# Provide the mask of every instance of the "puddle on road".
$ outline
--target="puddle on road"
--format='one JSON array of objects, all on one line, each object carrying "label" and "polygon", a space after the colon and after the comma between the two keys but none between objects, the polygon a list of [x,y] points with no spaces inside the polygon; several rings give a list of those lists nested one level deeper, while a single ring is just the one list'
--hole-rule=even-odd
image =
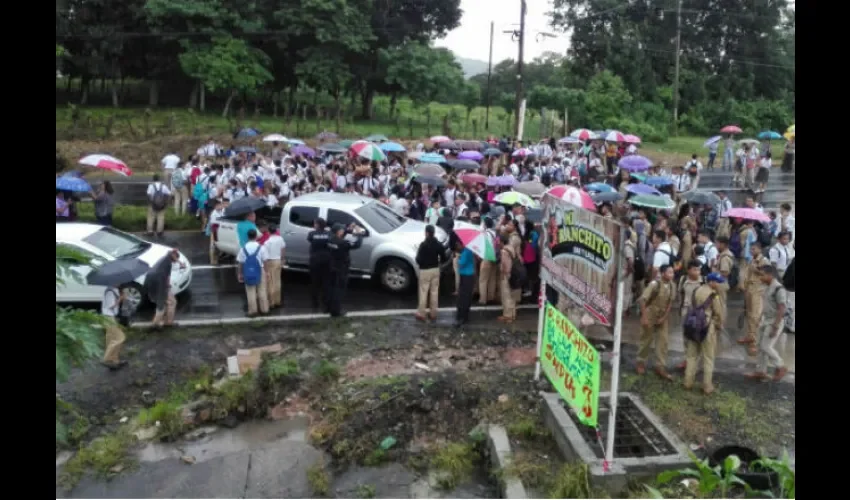
[{"label": "puddle on road", "polygon": [[309,422],[306,416],[289,419],[272,421],[248,421],[233,429],[211,426],[204,428],[208,430],[207,434],[197,440],[183,440],[173,443],[149,443],[138,452],[138,459],[143,462],[154,462],[167,459],[179,458],[184,455],[193,456],[198,463],[225,455],[262,447],[278,441],[287,441],[306,442]]}]

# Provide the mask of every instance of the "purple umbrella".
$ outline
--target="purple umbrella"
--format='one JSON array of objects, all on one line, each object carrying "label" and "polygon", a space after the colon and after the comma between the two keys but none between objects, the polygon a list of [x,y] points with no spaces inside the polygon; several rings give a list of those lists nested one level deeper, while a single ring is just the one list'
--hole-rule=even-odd
[{"label": "purple umbrella", "polygon": [[486,185],[489,186],[498,186],[500,177],[494,176],[489,176],[486,181]]},{"label": "purple umbrella", "polygon": [[633,194],[646,195],[661,195],[661,192],[655,188],[646,184],[640,183],[635,183],[627,185],[626,190]]},{"label": "purple umbrella", "polygon": [[482,153],[475,151],[464,151],[458,155],[458,159],[466,160],[479,161],[483,159]]},{"label": "purple umbrella", "polygon": [[648,170],[652,164],[651,160],[642,156],[636,155],[629,155],[631,156],[626,156],[619,160],[618,165],[619,167],[631,172]]},{"label": "purple umbrella", "polygon": [[304,156],[312,158],[316,155],[315,151],[311,148],[305,145],[300,145],[291,149],[291,154]]},{"label": "purple umbrella", "polygon": [[509,175],[504,175],[499,177],[498,178],[498,185],[501,186],[512,186],[516,184],[516,180],[513,176]]}]

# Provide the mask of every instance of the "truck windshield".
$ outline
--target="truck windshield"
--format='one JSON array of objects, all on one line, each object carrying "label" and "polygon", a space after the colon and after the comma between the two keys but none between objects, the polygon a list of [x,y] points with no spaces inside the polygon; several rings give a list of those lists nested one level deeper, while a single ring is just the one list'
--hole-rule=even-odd
[{"label": "truck windshield", "polygon": [[375,231],[381,234],[385,234],[394,231],[403,225],[407,219],[381,203],[377,202],[372,202],[355,209],[354,213],[358,216]]}]

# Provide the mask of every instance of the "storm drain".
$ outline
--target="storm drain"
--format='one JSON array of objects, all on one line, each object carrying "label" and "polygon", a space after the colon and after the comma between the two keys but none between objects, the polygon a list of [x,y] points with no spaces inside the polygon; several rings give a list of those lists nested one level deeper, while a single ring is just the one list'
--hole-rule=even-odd
[{"label": "storm drain", "polygon": [[604,447],[607,442],[607,427],[610,414],[610,393],[600,393],[598,431],[580,423],[573,410],[567,407],[558,394],[543,392],[546,424],[552,432],[565,459],[588,464],[592,482],[598,486],[606,489],[614,494],[622,493],[627,486],[627,476],[653,476],[665,470],[682,468],[690,464],[685,445],[643,404],[637,396],[630,393],[621,393],[618,398],[617,415],[613,462],[606,468],[604,462]]}]

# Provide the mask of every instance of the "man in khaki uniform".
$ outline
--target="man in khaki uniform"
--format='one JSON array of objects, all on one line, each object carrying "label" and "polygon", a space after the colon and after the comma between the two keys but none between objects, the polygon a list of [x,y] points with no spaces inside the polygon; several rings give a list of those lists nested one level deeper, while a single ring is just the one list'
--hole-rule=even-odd
[{"label": "man in khaki uniform", "polygon": [[[694,260],[687,263],[687,274],[680,277],[677,287],[677,303],[679,304],[680,320],[679,324],[680,328],[683,326],[685,317],[691,305],[695,290],[702,286],[705,282],[701,273],[701,262]],[[688,361],[684,361],[676,367],[679,370],[685,370]]]},{"label": "man in khaki uniform", "polygon": [[764,286],[763,297],[763,312],[758,333],[759,356],[756,372],[745,375],[752,379],[765,380],[770,378],[767,372],[769,359],[775,364],[776,371],[772,380],[779,381],[788,373],[782,358],[776,350],[775,345],[782,333],[784,326],[784,319],[786,307],[787,293],[783,286],[776,278],[776,269],[770,264],[762,266],[759,270],[761,281]]},{"label": "man in khaki uniform", "polygon": [[746,322],[744,334],[736,341],[742,345],[747,345],[748,353],[752,356],[757,354],[756,342],[758,329],[762,314],[762,296],[764,292],[765,286],[762,282],[760,268],[771,263],[763,254],[761,246],[758,242],[753,242],[750,248],[752,259],[741,279],[741,288],[744,290]]},{"label": "man in khaki uniform", "polygon": [[708,323],[708,332],[704,340],[700,343],[686,338],[686,360],[687,366],[685,372],[684,388],[688,390],[692,389],[700,358],[703,363],[703,393],[709,395],[714,392],[712,380],[719,332],[722,327],[722,307],[719,296],[719,285],[725,284],[725,278],[718,273],[710,273],[706,278],[706,284],[701,285],[695,292],[693,299],[697,307],[710,302],[704,309]]},{"label": "man in khaki uniform", "polygon": [[729,239],[725,237],[717,237],[716,244],[718,250],[718,254],[716,268],[714,271],[719,273],[724,278],[724,282],[717,286],[717,292],[722,304],[722,317],[721,328],[725,326],[727,305],[727,297],[729,289],[728,281],[735,270],[735,257],[729,249]]},{"label": "man in khaki uniform", "polygon": [[634,277],[634,265],[636,254],[635,242],[637,238],[631,229],[627,229],[625,241],[623,248],[623,255],[621,261],[622,269],[623,291],[623,309],[627,317],[631,309],[633,297]]},{"label": "man in khaki uniform", "polygon": [[655,373],[664,379],[672,380],[672,376],[666,370],[667,362],[669,334],[668,320],[675,294],[675,287],[673,282],[674,272],[672,265],[664,264],[659,269],[658,278],[654,280],[647,286],[639,300],[640,304],[641,319],[640,342],[636,371],[640,375],[645,374],[645,367],[653,342],[655,346]]}]

